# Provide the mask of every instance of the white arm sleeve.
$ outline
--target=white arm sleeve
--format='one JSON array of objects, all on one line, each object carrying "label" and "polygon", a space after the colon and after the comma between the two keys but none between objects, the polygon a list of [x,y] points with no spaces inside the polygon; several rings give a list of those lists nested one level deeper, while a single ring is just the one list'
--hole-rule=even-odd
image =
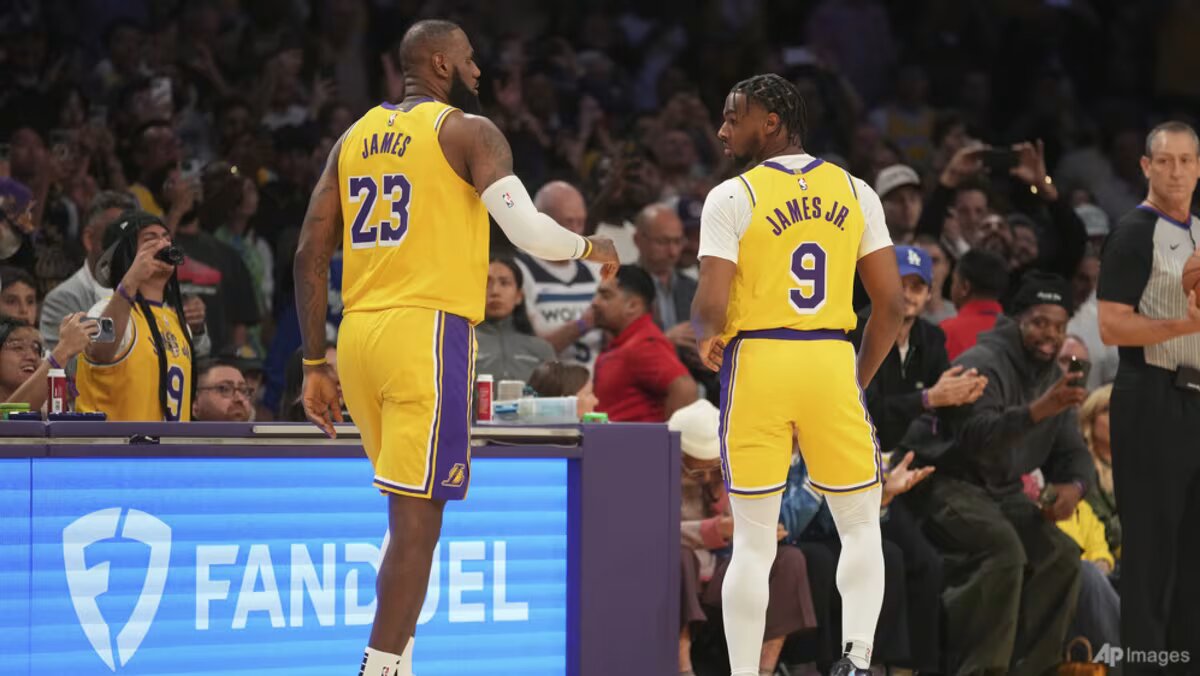
[{"label": "white arm sleeve", "polygon": [[862,180],[852,177],[851,179],[858,193],[860,204],[864,218],[865,226],[858,252],[859,259],[878,250],[893,244],[887,227],[884,213],[880,198],[875,191]]},{"label": "white arm sleeve", "polygon": [[748,228],[752,214],[752,208],[746,186],[739,177],[722,182],[707,195],[701,216],[701,234],[698,257],[714,256],[736,263],[738,259],[740,240]]},{"label": "white arm sleeve", "polygon": [[491,215],[512,243],[517,247],[537,257],[547,260],[579,259],[587,250],[587,243],[584,238],[564,228],[550,217],[537,211],[523,183],[514,175],[509,175],[494,182],[482,193],[481,198]]}]

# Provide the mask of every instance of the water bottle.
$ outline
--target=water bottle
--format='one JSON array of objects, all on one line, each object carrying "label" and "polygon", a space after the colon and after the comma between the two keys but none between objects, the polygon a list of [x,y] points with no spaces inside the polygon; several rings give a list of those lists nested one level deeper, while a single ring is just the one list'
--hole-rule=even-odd
[{"label": "water bottle", "polygon": [[577,407],[577,398],[573,396],[565,397],[524,398],[518,401],[518,418],[521,423],[532,424],[566,424],[579,422]]}]

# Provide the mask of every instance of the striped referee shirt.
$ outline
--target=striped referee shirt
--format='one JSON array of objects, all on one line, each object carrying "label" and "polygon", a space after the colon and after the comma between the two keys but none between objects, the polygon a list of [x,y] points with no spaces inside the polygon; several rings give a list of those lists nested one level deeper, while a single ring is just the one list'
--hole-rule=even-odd
[{"label": "striped referee shirt", "polygon": [[[1133,306],[1140,315],[1155,319],[1183,319],[1187,317],[1187,296],[1182,286],[1182,273],[1185,263],[1194,253],[1200,240],[1200,218],[1191,215],[1189,223],[1181,222],[1147,205],[1141,205],[1122,218],[1103,246],[1097,299]],[[1142,347],[1120,347],[1120,364],[1140,365],[1145,364],[1172,370],[1183,366],[1200,369],[1200,334],[1189,334],[1159,344]]]}]

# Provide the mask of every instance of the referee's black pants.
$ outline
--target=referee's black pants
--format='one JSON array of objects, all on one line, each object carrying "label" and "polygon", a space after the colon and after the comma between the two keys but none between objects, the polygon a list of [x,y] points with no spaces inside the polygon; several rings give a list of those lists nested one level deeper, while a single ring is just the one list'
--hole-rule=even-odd
[{"label": "referee's black pants", "polygon": [[[1121,619],[1122,644],[1130,651],[1189,651],[1190,662],[1167,667],[1171,673],[1200,673],[1200,393],[1179,390],[1174,384],[1175,373],[1154,367],[1121,363],[1110,404],[1111,440],[1116,498],[1122,526]],[[1126,652],[1125,674],[1163,673],[1162,665],[1134,664]]]}]

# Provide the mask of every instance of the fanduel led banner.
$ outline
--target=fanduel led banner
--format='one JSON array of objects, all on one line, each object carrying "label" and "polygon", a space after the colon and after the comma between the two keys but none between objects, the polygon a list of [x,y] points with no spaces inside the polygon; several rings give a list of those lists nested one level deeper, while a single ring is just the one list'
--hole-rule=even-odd
[{"label": "fanduel led banner", "polygon": [[[40,459],[0,460],[0,674],[256,675],[269,674],[337,676],[357,673],[375,607],[375,577],[386,527],[385,499],[370,486],[369,466],[357,459]],[[488,459],[476,461],[469,501],[449,505],[417,634],[416,671],[423,676],[479,672],[561,675],[566,671],[567,609],[567,461],[563,459]]]}]

